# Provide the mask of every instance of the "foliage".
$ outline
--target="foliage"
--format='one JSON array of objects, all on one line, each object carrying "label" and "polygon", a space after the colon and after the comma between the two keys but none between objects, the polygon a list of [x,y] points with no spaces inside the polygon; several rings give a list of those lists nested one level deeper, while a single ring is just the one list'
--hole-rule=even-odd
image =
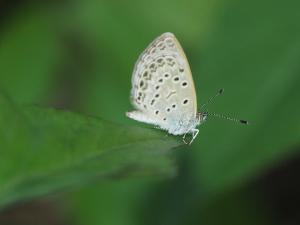
[{"label": "foliage", "polygon": [[[284,2],[278,0],[228,1],[136,1],[80,1],[72,1],[33,3],[28,1],[22,9],[17,8],[3,20],[0,50],[0,125],[0,205],[4,208],[10,204],[38,197],[61,190],[70,206],[74,224],[201,224],[271,224],[272,213],[267,213],[261,190],[252,186],[263,174],[298,154],[300,137],[299,76],[300,38],[298,2],[292,0]],[[192,70],[200,105],[220,88],[225,88],[225,93],[209,110],[223,113],[249,120],[251,124],[247,127],[212,118],[200,128],[199,136],[192,146],[183,146],[180,138],[168,136],[163,132],[127,119],[123,114],[132,107],[128,100],[132,67],[139,54],[153,38],[166,31],[174,32],[186,51]],[[165,179],[144,180],[149,175]],[[72,187],[84,186],[74,191]]]}]

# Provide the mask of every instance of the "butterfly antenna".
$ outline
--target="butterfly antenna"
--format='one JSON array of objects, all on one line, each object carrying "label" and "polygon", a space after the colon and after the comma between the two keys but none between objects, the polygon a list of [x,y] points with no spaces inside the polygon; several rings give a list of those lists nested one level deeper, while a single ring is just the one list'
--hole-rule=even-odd
[{"label": "butterfly antenna", "polygon": [[229,120],[235,122],[247,125],[250,123],[246,120],[242,120],[234,118],[233,118],[220,114],[207,112],[206,114],[209,116],[212,116],[217,117],[223,119]]},{"label": "butterfly antenna", "polygon": [[208,101],[200,106],[200,110],[201,109],[208,105],[212,103],[214,99],[222,94],[223,94],[224,90],[223,88],[219,90],[214,96],[210,97]]}]

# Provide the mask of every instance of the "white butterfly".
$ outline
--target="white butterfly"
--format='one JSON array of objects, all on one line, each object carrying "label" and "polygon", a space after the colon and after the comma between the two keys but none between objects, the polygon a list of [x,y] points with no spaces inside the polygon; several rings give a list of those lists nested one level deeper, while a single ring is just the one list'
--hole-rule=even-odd
[{"label": "white butterfly", "polygon": [[[193,137],[189,143],[190,145],[196,137],[199,131],[196,127],[206,121],[208,113],[197,112],[197,102],[195,88],[189,64],[182,48],[175,36],[171,33],[164,33],[153,41],[140,56],[135,65],[132,78],[131,102],[137,110],[125,113],[127,116],[135,120],[155,125],[173,135],[184,135],[183,139],[186,144],[185,135],[191,133]],[[222,90],[218,93],[222,94]]]}]

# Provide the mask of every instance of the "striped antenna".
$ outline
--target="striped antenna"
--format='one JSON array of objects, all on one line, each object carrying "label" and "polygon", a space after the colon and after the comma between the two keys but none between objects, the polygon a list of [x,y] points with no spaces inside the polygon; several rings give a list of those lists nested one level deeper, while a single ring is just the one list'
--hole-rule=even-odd
[{"label": "striped antenna", "polygon": [[246,120],[244,120],[228,117],[230,116],[226,116],[221,114],[206,112],[205,113],[209,116],[213,116],[219,118],[228,120],[239,123],[247,125],[250,123]]},{"label": "striped antenna", "polygon": [[[232,118],[228,116],[221,114],[214,113],[208,112],[204,112],[203,115],[209,116],[213,116],[219,118],[228,120],[239,123],[247,125],[250,123],[248,121],[234,118]],[[201,104],[200,109],[203,108],[208,105],[212,103],[215,99],[217,97],[224,93],[224,89],[223,88],[219,90],[214,96],[210,97],[208,101],[202,105]]]},{"label": "striped antenna", "polygon": [[214,96],[210,97],[208,101],[200,106],[200,110],[201,109],[210,104],[214,101],[214,99],[222,94],[223,94],[224,90],[223,88],[219,90]]}]

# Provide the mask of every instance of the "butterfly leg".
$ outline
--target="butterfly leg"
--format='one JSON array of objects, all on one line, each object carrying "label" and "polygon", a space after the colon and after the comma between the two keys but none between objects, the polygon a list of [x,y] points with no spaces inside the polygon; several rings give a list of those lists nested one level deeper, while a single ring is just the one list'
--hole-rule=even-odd
[{"label": "butterfly leg", "polygon": [[[192,129],[184,134],[183,138],[183,142],[186,144],[192,145],[191,144],[197,136],[199,132],[199,130],[194,128],[195,129]],[[192,138],[188,143],[188,140],[187,142],[185,138],[188,133],[192,132],[190,133],[192,133]]]},{"label": "butterfly leg", "polygon": [[199,132],[199,129],[192,129],[192,139],[189,144],[191,144],[197,136]]},{"label": "butterfly leg", "polygon": [[189,144],[190,143],[185,140],[185,137],[187,133],[185,133],[183,137],[183,141],[185,144]]},{"label": "butterfly leg", "polygon": [[186,134],[187,135],[190,131],[190,130],[186,132],[183,136],[183,141],[186,145],[187,144],[189,143],[185,141]]}]

